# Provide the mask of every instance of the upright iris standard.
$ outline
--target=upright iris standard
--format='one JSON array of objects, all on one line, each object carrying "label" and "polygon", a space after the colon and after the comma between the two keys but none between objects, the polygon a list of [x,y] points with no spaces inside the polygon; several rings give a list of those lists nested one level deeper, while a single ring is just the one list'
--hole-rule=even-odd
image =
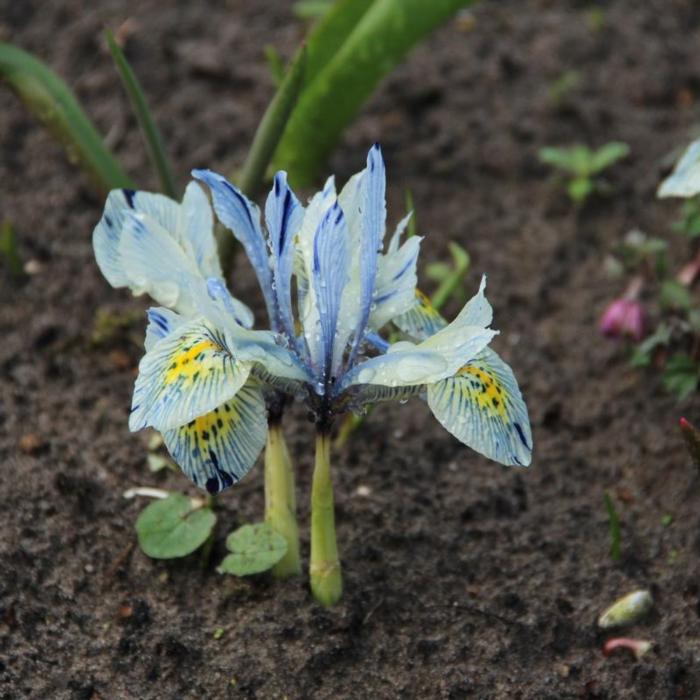
[{"label": "upright iris standard", "polygon": [[[452,323],[447,324],[416,289],[416,267],[420,238],[413,237],[401,242],[405,218],[385,245],[385,168],[378,145],[369,151],[366,169],[353,176],[337,196],[332,177],[304,208],[289,188],[283,171],[277,174],[265,207],[266,234],[262,230],[259,209],[223,177],[205,169],[194,171],[194,177],[209,186],[217,216],[243,246],[255,270],[271,321],[272,331],[251,330],[250,312],[227,291],[215,261],[208,203],[195,183],[189,186],[177,219],[168,219],[159,208],[145,204],[154,195],[113,193],[93,237],[99,265],[110,282],[146,292],[170,308],[151,309],[144,357],[136,384],[130,424],[132,431],[151,426],[162,432],[173,457],[195,483],[215,493],[237,481],[252,467],[266,440],[267,409],[278,405],[283,393],[304,401],[314,414],[317,430],[316,457],[311,500],[311,587],[318,601],[329,606],[341,596],[342,582],[335,532],[329,434],[335,416],[347,410],[360,410],[364,404],[424,394],[437,419],[461,441],[500,463],[525,466],[530,463],[532,444],[527,411],[510,368],[487,346],[497,332],[489,328],[493,314],[484,294],[485,282]],[[408,338],[390,345],[379,332],[393,326]]]}]

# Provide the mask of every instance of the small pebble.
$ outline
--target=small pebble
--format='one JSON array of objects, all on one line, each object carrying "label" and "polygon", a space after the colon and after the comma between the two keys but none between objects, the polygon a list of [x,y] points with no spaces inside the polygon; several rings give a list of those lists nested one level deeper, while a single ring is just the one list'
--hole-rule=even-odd
[{"label": "small pebble", "polygon": [[653,607],[653,600],[649,591],[643,590],[636,590],[615,601],[610,607],[603,612],[598,621],[598,626],[605,629],[615,627],[630,625],[642,618]]},{"label": "small pebble", "polygon": [[34,455],[41,451],[46,445],[46,443],[42,437],[34,433],[30,433],[21,437],[19,441],[19,449],[25,454],[30,455]]}]

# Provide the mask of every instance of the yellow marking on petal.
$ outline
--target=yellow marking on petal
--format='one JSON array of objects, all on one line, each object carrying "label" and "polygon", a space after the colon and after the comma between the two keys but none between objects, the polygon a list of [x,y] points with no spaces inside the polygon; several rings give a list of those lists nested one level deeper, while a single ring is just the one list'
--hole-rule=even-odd
[{"label": "yellow marking on petal", "polygon": [[468,375],[474,379],[467,379],[472,385],[472,395],[479,407],[492,415],[497,415],[505,422],[509,422],[505,402],[507,398],[507,391],[495,375],[484,368],[476,365],[467,364],[458,370],[457,375]]},{"label": "yellow marking on petal", "polygon": [[193,420],[183,429],[201,449],[211,442],[215,442],[224,439],[236,426],[240,418],[240,414],[234,402],[226,402],[214,410]]},{"label": "yellow marking on petal", "polygon": [[420,303],[421,306],[426,313],[431,314],[437,315],[437,311],[433,305],[433,303],[428,295],[423,293],[420,289],[416,289],[416,297]]},{"label": "yellow marking on petal", "polygon": [[221,347],[210,340],[201,340],[190,347],[184,349],[174,357],[172,364],[168,368],[164,381],[166,385],[173,383],[179,380],[188,380],[193,381],[196,374],[202,370],[200,356],[204,353],[210,351],[221,351]]}]

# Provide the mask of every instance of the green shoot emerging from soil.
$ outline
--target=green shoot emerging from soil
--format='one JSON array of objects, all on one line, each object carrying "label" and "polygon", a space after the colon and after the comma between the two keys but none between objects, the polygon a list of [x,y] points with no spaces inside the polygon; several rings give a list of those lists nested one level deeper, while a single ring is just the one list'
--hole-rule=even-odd
[{"label": "green shoot emerging from soil", "polygon": [[540,161],[555,168],[565,181],[566,191],[571,200],[577,205],[583,205],[590,196],[596,193],[604,194],[610,191],[610,185],[601,177],[602,173],[620,160],[628,155],[630,149],[625,143],[611,142],[595,150],[581,144],[566,148],[547,147],[542,149],[538,153]]}]

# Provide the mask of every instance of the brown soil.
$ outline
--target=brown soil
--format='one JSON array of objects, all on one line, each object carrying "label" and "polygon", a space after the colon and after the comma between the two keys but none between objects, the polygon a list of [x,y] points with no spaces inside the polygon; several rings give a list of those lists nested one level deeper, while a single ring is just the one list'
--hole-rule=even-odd
[{"label": "brown soil", "polygon": [[[675,426],[680,415],[697,416],[698,397],[681,407],[661,390],[658,378],[629,369],[626,350],[599,338],[595,320],[616,289],[600,267],[605,252],[632,226],[666,236],[678,207],[653,198],[670,151],[688,141],[700,114],[700,8],[691,0],[604,2],[604,27],[592,29],[589,2],[532,0],[479,4],[472,29],[455,21],[435,34],[387,81],[335,152],[330,168],[343,179],[361,166],[368,144],[381,139],[389,169],[391,218],[399,219],[405,187],[412,189],[425,242],[422,262],[446,257],[450,238],[466,246],[473,257],[470,285],[486,270],[500,336],[495,346],[514,366],[531,409],[536,457],[527,472],[502,468],[474,455],[444,432],[419,401],[381,408],[335,461],[339,530],[347,590],[341,605],[329,612],[312,603],[304,580],[281,583],[264,576],[239,581],[216,574],[228,530],[261,517],[261,469],[219,498],[217,540],[208,565],[198,555],[167,563],[151,561],[135,548],[133,523],[143,503],[123,499],[123,490],[139,483],[192,491],[178,473],[151,475],[145,465],[146,436],[127,433],[127,414],[144,324],[140,319],[102,348],[89,343],[97,309],[140,314],[147,302],[110,289],[95,267],[89,236],[103,204],[14,97],[0,89],[0,213],[15,225],[22,256],[41,267],[22,287],[0,277],[0,696],[4,698],[533,698],[700,698],[700,501],[697,482]],[[156,186],[134,121],[101,39],[101,27],[131,20],[128,55],[145,86],[179,173],[204,165],[227,171],[240,162],[273,87],[261,51],[270,42],[288,56],[304,32],[285,2],[160,3],[155,0],[90,2],[0,1],[0,36],[39,54],[75,87],[85,106],[143,188]],[[629,143],[633,154],[610,173],[616,192],[576,213],[535,158],[539,147],[583,141],[595,146],[614,139]],[[655,649],[638,662],[624,653],[604,659],[594,619],[616,596],[638,587],[650,587],[657,601],[654,613],[630,633],[655,642]],[[285,424],[299,475],[301,504],[307,504],[312,434],[300,409]],[[621,562],[611,561],[604,491],[615,494],[623,521]],[[550,85],[569,69],[581,73],[579,86],[558,106],[550,97]],[[236,291],[245,299],[257,294],[251,273],[236,274]]]}]

